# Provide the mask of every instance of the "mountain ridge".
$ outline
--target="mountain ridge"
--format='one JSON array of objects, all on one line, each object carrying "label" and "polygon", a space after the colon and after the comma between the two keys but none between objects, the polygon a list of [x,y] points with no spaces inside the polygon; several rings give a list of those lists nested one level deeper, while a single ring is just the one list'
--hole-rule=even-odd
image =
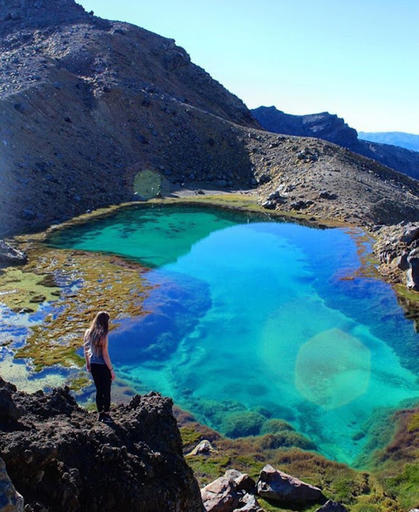
[{"label": "mountain ridge", "polygon": [[262,106],[252,110],[252,114],[259,123],[267,130],[279,133],[298,136],[310,136],[327,140],[349,149],[354,152],[375,160],[398,171],[406,174],[414,178],[419,178],[419,153],[401,147],[375,142],[371,142],[360,139],[357,131],[346,123],[344,119],[328,112],[314,114],[300,115],[287,114],[273,106],[269,107]]},{"label": "mountain ridge", "polygon": [[413,151],[419,152],[419,135],[410,133],[397,131],[383,132],[369,132],[359,131],[358,134],[360,139],[368,141],[373,142],[398,146],[408,150]]}]

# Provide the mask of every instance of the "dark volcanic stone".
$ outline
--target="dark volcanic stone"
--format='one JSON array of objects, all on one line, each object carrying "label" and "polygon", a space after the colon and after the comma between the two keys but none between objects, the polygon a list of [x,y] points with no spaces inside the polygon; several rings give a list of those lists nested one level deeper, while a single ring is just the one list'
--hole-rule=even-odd
[{"label": "dark volcanic stone", "polygon": [[0,239],[0,266],[8,266],[25,264],[27,261],[27,257],[25,253],[14,248],[8,243]]},{"label": "dark volcanic stone", "polygon": [[113,412],[114,423],[106,424],[96,422],[96,415],[80,408],[71,396],[68,389],[56,389],[50,395],[39,392],[31,395],[20,392],[0,379],[1,428],[0,443],[0,454],[6,463],[9,475],[15,486],[24,496],[28,511],[39,510],[40,505],[52,512],[56,511],[77,512],[86,510],[97,511],[129,510],[142,512],[171,511],[199,512],[203,510],[198,486],[192,472],[183,459],[181,438],[172,411],[172,401],[155,393],[134,397],[128,405],[117,407]]},{"label": "dark volcanic stone", "polygon": [[24,508],[24,502],[23,498],[16,490],[7,473],[4,462],[0,457],[0,512],[23,512]]}]

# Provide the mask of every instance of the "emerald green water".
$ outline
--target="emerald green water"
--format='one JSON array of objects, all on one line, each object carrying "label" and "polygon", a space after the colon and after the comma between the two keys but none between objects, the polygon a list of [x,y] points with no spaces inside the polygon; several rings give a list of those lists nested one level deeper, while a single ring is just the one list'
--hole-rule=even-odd
[{"label": "emerald green water", "polygon": [[151,269],[145,277],[156,286],[144,305],[150,314],[143,318],[124,319],[110,338],[110,351],[119,376],[127,380],[140,392],[153,389],[173,397],[177,404],[189,410],[201,421],[231,436],[258,434],[269,430],[269,418],[282,418],[315,443],[317,449],[326,456],[353,464],[368,442],[367,424],[372,426],[384,408],[395,407],[418,396],[417,359],[417,337],[410,322],[406,320],[390,287],[381,281],[362,278],[351,280],[340,279],[359,266],[355,243],[343,229],[322,230],[214,209],[167,206],[152,208],[131,208],[106,218],[58,232],[48,242],[57,247],[112,252],[137,260]]}]

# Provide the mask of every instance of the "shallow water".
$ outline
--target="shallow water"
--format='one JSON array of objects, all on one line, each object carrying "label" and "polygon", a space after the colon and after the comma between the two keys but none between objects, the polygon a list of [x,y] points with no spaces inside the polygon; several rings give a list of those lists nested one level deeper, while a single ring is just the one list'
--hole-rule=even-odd
[{"label": "shallow water", "polygon": [[167,206],[152,208],[132,208],[93,222],[58,232],[48,242],[57,247],[112,252],[134,259],[151,268],[146,279],[157,285],[145,304],[150,315],[140,319],[125,319],[111,336],[111,355],[119,375],[128,380],[139,391],[154,389],[173,397],[176,403],[192,412],[200,420],[230,435],[258,434],[268,417],[284,419],[312,440],[324,455],[352,464],[368,441],[364,426],[385,407],[394,407],[419,395],[414,354],[409,352],[417,340],[411,323],[405,319],[391,288],[381,281],[363,278],[341,280],[360,265],[354,240],[342,229],[320,230],[221,210]]}]

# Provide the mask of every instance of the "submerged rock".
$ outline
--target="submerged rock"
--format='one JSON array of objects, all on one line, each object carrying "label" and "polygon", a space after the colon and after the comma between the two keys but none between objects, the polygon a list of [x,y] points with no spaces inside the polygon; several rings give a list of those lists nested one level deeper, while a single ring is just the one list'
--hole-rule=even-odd
[{"label": "submerged rock", "polygon": [[4,461],[0,457],[0,512],[23,512],[24,508],[24,500],[22,496],[17,492],[13,484],[8,475]]},{"label": "submerged rock", "polygon": [[191,470],[183,460],[181,439],[172,410],[172,401],[155,393],[134,397],[128,405],[120,405],[112,412],[113,422],[109,424],[98,423],[95,415],[79,407],[67,389],[56,389],[47,395],[40,391],[31,395],[18,391],[0,378],[0,395],[5,406],[1,409],[0,422],[0,454],[5,461],[10,478],[25,498],[27,512],[38,510],[76,512],[84,510],[113,511],[117,509],[142,512],[168,511],[203,512],[198,485]]},{"label": "submerged rock", "polygon": [[306,483],[296,478],[281,471],[275,469],[270,465],[266,465],[261,472],[257,486],[257,491],[258,495],[280,505],[293,506],[299,507],[308,506],[317,503],[325,503],[326,499],[322,492],[319,488]]}]

